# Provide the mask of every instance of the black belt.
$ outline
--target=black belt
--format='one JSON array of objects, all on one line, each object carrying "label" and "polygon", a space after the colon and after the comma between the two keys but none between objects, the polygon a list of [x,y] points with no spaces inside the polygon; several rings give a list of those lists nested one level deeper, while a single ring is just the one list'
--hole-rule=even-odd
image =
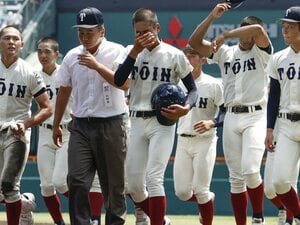
[{"label": "black belt", "polygon": [[226,110],[227,112],[236,113],[247,113],[256,111],[261,110],[262,110],[262,107],[259,105],[251,106],[247,106],[239,105],[241,106],[237,106],[227,107]]},{"label": "black belt", "polygon": [[120,114],[118,115],[117,115],[109,117],[74,117],[74,119],[81,121],[87,122],[90,123],[104,122],[113,120],[122,119],[124,115],[125,114]]},{"label": "black belt", "polygon": [[130,109],[129,116],[132,117],[136,117],[149,118],[151,117],[156,116],[156,112],[154,111],[131,111]]},{"label": "black belt", "polygon": [[287,119],[293,122],[299,121],[300,119],[300,114],[298,113],[279,113],[278,117],[281,118]]},{"label": "black belt", "polygon": [[181,137],[190,137],[188,138],[196,137],[196,135],[186,134],[180,134]]},{"label": "black belt", "polygon": [[[51,129],[52,131],[53,127],[51,124],[43,123],[41,124],[40,125],[40,126],[45,128],[50,129]],[[64,125],[60,125],[60,128],[63,129],[67,129],[67,124],[62,124]]]}]

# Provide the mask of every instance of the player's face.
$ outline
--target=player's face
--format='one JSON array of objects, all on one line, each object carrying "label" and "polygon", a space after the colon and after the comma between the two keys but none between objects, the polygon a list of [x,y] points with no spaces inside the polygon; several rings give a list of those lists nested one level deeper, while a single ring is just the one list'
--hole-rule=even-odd
[{"label": "player's face", "polygon": [[[136,36],[140,36],[149,32],[155,35],[156,36],[158,41],[159,41],[158,34],[160,30],[160,26],[159,23],[154,24],[154,25],[148,22],[141,21],[134,24],[134,28],[135,34]],[[156,43],[152,44],[154,45],[154,46],[158,44]]]},{"label": "player's face", "polygon": [[78,36],[81,43],[85,48],[88,51],[93,54],[94,53],[96,52],[100,44],[104,37],[105,30],[103,26],[99,26],[101,27],[91,28],[90,29],[84,28],[78,28]]},{"label": "player's face", "polygon": [[191,64],[194,68],[200,63],[201,63],[201,58],[198,54],[191,52],[185,52],[185,54],[187,58]]},{"label": "player's face", "polygon": [[298,44],[299,46],[300,40],[300,27],[299,23],[295,23],[287,22],[283,21],[282,24],[282,33],[285,43],[289,45]]},{"label": "player's face", "polygon": [[252,49],[253,45],[254,47],[255,42],[253,38],[240,38],[240,42],[239,45],[241,49],[241,50],[246,51]]},{"label": "player's face", "polygon": [[7,27],[9,28],[2,28],[4,29],[1,37],[0,38],[0,44],[1,54],[5,57],[15,57],[19,56],[20,51],[23,46],[23,44],[20,32],[16,29],[12,27]]},{"label": "player's face", "polygon": [[59,52],[58,51],[54,51],[51,47],[51,43],[45,42],[41,42],[38,46],[37,53],[38,51],[38,58],[43,67],[49,66],[51,65],[55,65],[56,63],[57,58],[59,54]]}]

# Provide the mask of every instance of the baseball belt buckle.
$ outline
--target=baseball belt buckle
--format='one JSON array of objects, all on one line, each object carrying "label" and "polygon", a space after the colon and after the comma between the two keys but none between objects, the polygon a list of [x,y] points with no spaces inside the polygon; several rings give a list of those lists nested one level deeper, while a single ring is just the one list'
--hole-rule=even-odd
[{"label": "baseball belt buckle", "polygon": [[241,113],[245,112],[245,106],[239,105],[235,106],[232,107],[232,112],[237,113]]},{"label": "baseball belt buckle", "polygon": [[300,114],[294,113],[290,113],[292,114],[289,114],[290,119],[292,122],[296,122],[300,120]]}]

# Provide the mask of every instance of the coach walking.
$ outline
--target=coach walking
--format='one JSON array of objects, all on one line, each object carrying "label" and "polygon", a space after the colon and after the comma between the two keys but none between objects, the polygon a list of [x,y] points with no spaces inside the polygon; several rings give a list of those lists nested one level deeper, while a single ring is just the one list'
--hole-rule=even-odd
[{"label": "coach walking", "polygon": [[[73,96],[73,119],[69,124],[70,136],[68,154],[68,169],[69,205],[70,220],[72,225],[90,225],[89,199],[88,195],[96,170],[98,173],[103,193],[106,212],[105,225],[120,225],[125,223],[126,209],[124,190],[124,162],[127,149],[125,127],[123,121],[125,110],[124,92],[113,85],[113,67],[115,59],[124,51],[124,47],[120,45],[106,40],[102,13],[96,8],[88,7],[80,11],[77,16],[77,32],[81,45],[70,50],[65,57],[58,72],[60,87],[56,102],[55,115],[53,126],[53,138],[55,145],[61,146],[62,131],[59,125],[71,92]],[[126,88],[126,84],[119,88]]]}]

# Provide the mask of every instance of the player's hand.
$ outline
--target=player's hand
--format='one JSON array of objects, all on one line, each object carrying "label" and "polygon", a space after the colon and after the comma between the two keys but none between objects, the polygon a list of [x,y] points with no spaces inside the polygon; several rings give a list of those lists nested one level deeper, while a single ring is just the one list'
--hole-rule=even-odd
[{"label": "player's hand", "polygon": [[87,66],[88,68],[96,70],[99,62],[96,59],[91,53],[87,52],[83,54],[79,54],[77,58],[78,59],[78,63],[81,65]]},{"label": "player's hand", "polygon": [[184,106],[178,104],[175,104],[171,105],[166,108],[161,108],[161,114],[167,118],[172,120],[176,120],[180,118],[182,116],[186,115],[189,111],[190,107],[188,105]]},{"label": "player's hand", "polygon": [[225,36],[222,34],[221,34],[218,36],[211,42],[213,54],[214,52],[215,54],[224,43],[225,41]]},{"label": "player's hand", "polygon": [[150,48],[154,46],[154,45],[158,43],[158,41],[157,37],[154,33],[150,32],[147,32],[143,34],[136,34],[134,42],[134,45],[131,51],[132,54],[130,55],[135,58],[142,50],[146,48]]},{"label": "player's hand", "polygon": [[217,4],[213,10],[212,10],[210,14],[213,18],[214,19],[216,19],[220,17],[227,11],[232,7],[227,3],[219,3],[221,4]]},{"label": "player's hand", "polygon": [[54,144],[59,147],[62,147],[62,129],[59,127],[53,127],[53,132],[52,136]]},{"label": "player's hand", "polygon": [[276,142],[274,142],[273,129],[269,129],[268,127],[266,136],[265,141],[265,148],[270,152],[275,152],[275,150]]},{"label": "player's hand", "polygon": [[24,136],[25,134],[25,129],[26,131],[25,124],[22,122],[18,122],[13,125],[11,125],[11,130],[14,135],[20,136]]},{"label": "player's hand", "polygon": [[193,129],[197,132],[201,134],[204,133],[214,127],[215,124],[214,123],[212,120],[201,120],[197,122],[193,125]]}]

